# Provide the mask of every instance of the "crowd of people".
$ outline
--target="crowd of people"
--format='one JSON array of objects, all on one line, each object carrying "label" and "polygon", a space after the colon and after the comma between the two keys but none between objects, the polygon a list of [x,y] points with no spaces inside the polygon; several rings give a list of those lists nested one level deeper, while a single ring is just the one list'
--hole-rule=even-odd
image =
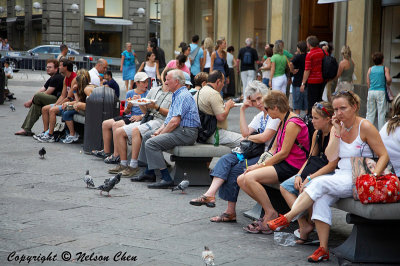
[{"label": "crowd of people", "polygon": [[[311,232],[316,228],[321,245],[308,259],[311,263],[329,259],[328,240],[332,217],[330,206],[339,199],[352,196],[352,170],[349,158],[359,156],[378,159],[374,172],[375,177],[381,175],[390,158],[396,173],[400,174],[400,94],[393,100],[391,116],[386,123],[384,116],[380,117],[384,87],[391,82],[389,69],[383,66],[383,54],[378,52],[373,55],[374,65],[368,71],[368,104],[367,119],[359,116],[361,100],[353,91],[352,83],[355,65],[348,46],[342,47],[342,56],[334,82],[338,81],[335,91],[329,97],[329,101],[322,101],[322,94],[328,82],[322,75],[323,57],[332,55],[332,47],[326,42],[320,43],[316,36],[311,36],[297,44],[297,50],[294,55],[284,49],[284,42],[280,40],[266,46],[264,59],[260,60],[250,37],[245,40],[246,46],[240,49],[236,61],[232,45],[226,50],[227,44],[225,39],[218,39],[214,48],[211,39],[207,37],[202,44],[196,34],[191,44],[181,43],[181,51],[174,60],[165,64],[164,53],[155,40],[149,41],[147,57],[136,72],[135,55],[131,44],[127,42],[126,49],[122,54],[121,67],[127,90],[124,114],[102,122],[103,149],[91,151],[93,155],[102,158],[106,164],[116,164],[106,171],[111,174],[121,173],[133,182],[150,182],[148,189],[168,189],[174,184],[162,153],[178,146],[193,145],[197,140],[200,128],[205,126],[206,120],[200,117],[211,117],[217,122],[214,130],[203,143],[225,145],[232,148],[238,147],[243,138],[263,146],[264,154],[245,159],[239,152],[232,152],[221,157],[210,173],[213,182],[204,194],[190,201],[190,205],[216,207],[216,194],[219,190],[219,198],[228,202],[226,210],[222,214],[212,217],[209,221],[219,223],[236,221],[236,203],[241,189],[262,206],[265,214],[261,219],[243,227],[246,232],[268,234],[288,226],[291,221],[297,219],[300,226],[298,244],[306,243]],[[69,132],[63,143],[73,143],[80,137],[74,129],[72,118],[75,113],[84,113],[86,100],[96,86],[116,84],[107,68],[107,61],[99,59],[95,67],[89,71],[82,69],[74,73],[71,61],[62,57],[59,61],[51,59],[47,61],[47,72],[51,77],[34,96],[23,105],[30,109],[20,131],[16,135],[32,136],[42,142],[54,142],[54,130],[57,115],[62,116]],[[230,95],[231,70],[238,66],[243,84],[243,102],[240,106],[240,133],[229,131],[227,118],[235,103],[232,99],[224,100],[223,96]],[[275,210],[267,193],[264,188],[265,184],[281,184],[281,193],[291,208],[291,212],[281,215]],[[41,115],[43,120],[43,132],[36,135],[30,130]],[[319,157],[324,163],[322,167],[311,169],[310,156]],[[251,107],[259,110],[249,124],[246,120],[246,112]],[[312,117],[312,125],[308,125],[299,115],[302,109]],[[291,83],[293,98],[292,108],[286,94],[287,82]],[[148,104],[135,106],[131,100],[148,99]],[[255,79],[258,62],[262,72],[261,81]],[[378,129],[374,124],[375,113],[378,108]],[[162,179],[157,182],[155,170],[160,171]],[[131,145],[132,154],[128,161],[128,145]],[[139,164],[146,167],[140,175]],[[119,88],[114,92],[119,95]]]}]

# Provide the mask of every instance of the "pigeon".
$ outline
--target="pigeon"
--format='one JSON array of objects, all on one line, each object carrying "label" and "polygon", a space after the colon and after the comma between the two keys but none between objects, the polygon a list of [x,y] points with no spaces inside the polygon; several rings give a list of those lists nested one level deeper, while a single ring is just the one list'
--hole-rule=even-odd
[{"label": "pigeon", "polygon": [[205,249],[202,253],[202,258],[206,266],[212,265],[216,265],[214,263],[214,255],[212,251],[211,252],[207,246],[205,246],[204,249]]},{"label": "pigeon", "polygon": [[10,103],[10,108],[13,113],[16,109],[13,103]]},{"label": "pigeon", "polygon": [[101,190],[100,193],[101,196],[103,191],[104,191],[108,193],[108,196],[110,196],[109,193],[109,191],[113,189],[116,184],[119,183],[122,173],[118,173],[117,175],[112,178],[110,178],[110,180],[104,184],[99,186],[98,189]]},{"label": "pigeon", "polygon": [[86,184],[88,189],[90,186],[91,188],[95,187],[95,185],[92,177],[90,176],[89,171],[90,170],[87,170],[85,175],[84,177],[84,181]]},{"label": "pigeon", "polygon": [[38,154],[40,155],[40,159],[44,159],[44,155],[46,154],[46,151],[44,147],[43,147],[39,150]]},{"label": "pigeon", "polygon": [[189,184],[189,180],[185,179],[186,180],[182,180],[178,185],[173,188],[172,187],[172,192],[177,190],[181,190],[183,194],[184,193],[185,193],[184,191],[187,187],[188,189]]},{"label": "pigeon", "polygon": [[[110,181],[116,183],[113,185],[117,185],[120,181],[121,177],[122,176],[118,174],[114,176],[115,177],[105,179],[104,184],[106,184],[110,182]],[[115,180],[115,181],[112,180],[116,179]]]}]

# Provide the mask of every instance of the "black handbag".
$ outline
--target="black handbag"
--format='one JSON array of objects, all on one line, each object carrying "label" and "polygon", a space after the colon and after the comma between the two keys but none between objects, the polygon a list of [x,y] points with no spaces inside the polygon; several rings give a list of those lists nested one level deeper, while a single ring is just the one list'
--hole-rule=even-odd
[{"label": "black handbag", "polygon": [[154,119],[154,116],[149,114],[152,112],[150,111],[149,109],[143,117],[140,123],[141,124],[143,124]]},{"label": "black handbag", "polygon": [[198,130],[198,136],[196,141],[199,143],[206,143],[209,138],[213,135],[217,128],[217,120],[215,116],[207,114],[201,111],[200,111],[198,103],[200,93],[201,89],[200,89],[197,95],[197,104],[199,115],[201,125],[200,126]]},{"label": "black handbag", "polygon": [[246,139],[240,142],[240,149],[242,153],[246,159],[250,159],[256,157],[257,157],[264,153],[265,149],[265,143],[256,143],[250,140]]},{"label": "black handbag", "polygon": [[327,165],[329,162],[325,154],[324,153],[322,145],[322,130],[317,133],[316,145],[315,143],[314,148],[317,144],[319,148],[319,155],[315,156],[311,156],[309,157],[306,165],[303,170],[301,174],[301,177],[303,181],[307,178],[307,176],[312,174],[316,172],[320,169]]}]

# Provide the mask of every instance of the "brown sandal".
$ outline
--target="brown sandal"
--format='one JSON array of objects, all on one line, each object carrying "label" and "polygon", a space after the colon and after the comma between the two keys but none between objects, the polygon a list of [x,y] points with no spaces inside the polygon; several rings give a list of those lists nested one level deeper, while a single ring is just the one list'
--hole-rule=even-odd
[{"label": "brown sandal", "polygon": [[262,223],[262,220],[258,220],[258,221],[252,223],[245,227],[243,227],[244,230],[250,233],[257,234],[261,233],[264,234],[272,234],[273,232],[268,226],[264,226]]},{"label": "brown sandal", "polygon": [[212,222],[220,223],[221,222],[236,222],[236,214],[232,214],[222,213],[221,215],[213,217],[209,220]]},{"label": "brown sandal", "polygon": [[203,195],[198,198],[194,199],[189,202],[192,205],[197,206],[206,205],[208,207],[212,208],[216,206],[215,201],[215,197],[212,197]]}]

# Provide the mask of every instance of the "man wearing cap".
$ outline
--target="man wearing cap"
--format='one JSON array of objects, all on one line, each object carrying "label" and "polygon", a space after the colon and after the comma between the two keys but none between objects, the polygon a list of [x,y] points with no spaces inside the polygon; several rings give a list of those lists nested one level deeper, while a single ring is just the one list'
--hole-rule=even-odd
[{"label": "man wearing cap", "polygon": [[148,83],[148,75],[144,72],[137,72],[134,78],[134,81],[137,87],[134,89],[127,92],[126,96],[125,107],[124,112],[122,116],[118,116],[114,118],[103,121],[102,126],[102,133],[103,137],[104,149],[99,151],[92,151],[92,154],[98,157],[104,158],[106,163],[119,163],[119,158],[118,154],[114,149],[114,154],[111,154],[111,143],[115,130],[125,125],[136,122],[140,125],[140,121],[144,115],[141,110],[138,106],[134,106],[130,100],[142,98],[146,97],[148,93],[147,89]]},{"label": "man wearing cap", "polygon": [[[240,143],[241,138],[242,140],[242,135],[238,133],[226,130],[228,126],[227,118],[230,111],[234,106],[235,104],[231,99],[224,103],[220,93],[224,85],[224,75],[218,70],[214,70],[209,74],[208,79],[208,83],[203,87],[193,96],[200,111],[207,114],[216,116],[217,122],[217,126],[219,138],[219,144],[228,146],[232,148],[237,147]],[[210,144],[214,144],[214,134],[206,142]]]},{"label": "man wearing cap", "polygon": [[148,188],[157,189],[163,189],[171,187],[174,184],[166,166],[163,155],[163,151],[169,150],[177,146],[193,145],[197,138],[200,121],[197,107],[193,98],[185,86],[185,79],[181,70],[170,70],[167,75],[165,83],[172,94],[172,102],[167,116],[162,126],[155,131],[147,132],[143,137],[138,160],[147,164],[146,170],[142,176],[138,177],[136,181],[156,181],[156,176],[154,170],[159,169],[161,173],[161,181],[148,185]]}]

